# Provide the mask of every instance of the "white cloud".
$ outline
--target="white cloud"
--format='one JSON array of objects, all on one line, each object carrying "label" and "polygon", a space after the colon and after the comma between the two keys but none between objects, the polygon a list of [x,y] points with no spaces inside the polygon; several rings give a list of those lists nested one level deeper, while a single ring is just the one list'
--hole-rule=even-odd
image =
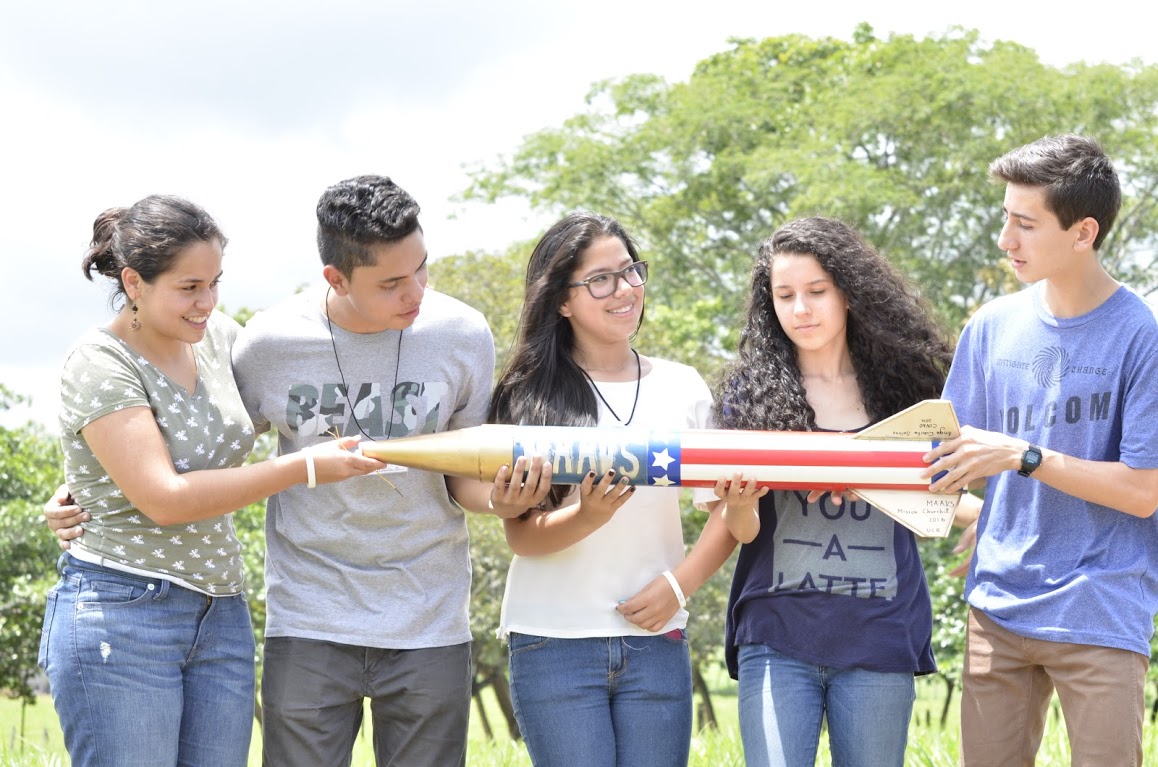
[{"label": "white cloud", "polygon": [[193,5],[134,0],[7,3],[0,10],[0,217],[0,381],[38,398],[34,417],[54,424],[56,371],[72,338],[108,316],[105,284],[86,284],[78,269],[94,218],[101,210],[157,192],[185,195],[213,213],[229,237],[221,299],[230,308],[261,308],[317,277],[320,270],[313,247],[313,206],[325,185],[364,172],[390,174],[420,201],[431,255],[500,247],[535,236],[547,222],[516,200],[491,207],[450,202],[469,183],[464,168],[513,152],[524,137],[579,112],[591,83],[642,71],[685,80],[698,60],[726,48],[728,38],[796,34],[849,38],[859,21],[868,21],[877,33],[941,34],[954,25],[979,29],[986,40],[1009,39],[1035,49],[1047,63],[1154,60],[1150,35],[1157,11],[1120,0],[1097,5],[1098,23],[1091,23],[1089,3],[1057,2],[1046,13],[1031,5],[982,0],[967,4],[925,4],[914,14],[910,2],[819,2],[791,4],[739,0],[646,2],[635,0],[497,0],[484,4],[452,0],[407,4],[338,0],[323,4],[301,0],[209,0]]}]

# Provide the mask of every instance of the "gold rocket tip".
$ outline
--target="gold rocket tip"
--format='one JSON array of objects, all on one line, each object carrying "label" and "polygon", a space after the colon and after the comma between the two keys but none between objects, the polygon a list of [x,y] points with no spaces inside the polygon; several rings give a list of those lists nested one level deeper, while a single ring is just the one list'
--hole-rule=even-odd
[{"label": "gold rocket tip", "polygon": [[514,443],[514,427],[499,425],[485,425],[463,429],[362,444],[362,453],[384,462],[456,476],[472,478],[491,482],[502,466],[511,463]]}]

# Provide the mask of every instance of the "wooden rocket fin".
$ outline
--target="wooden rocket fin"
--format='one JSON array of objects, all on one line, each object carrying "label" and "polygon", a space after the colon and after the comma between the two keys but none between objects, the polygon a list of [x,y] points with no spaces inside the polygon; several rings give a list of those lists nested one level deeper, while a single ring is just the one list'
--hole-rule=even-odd
[{"label": "wooden rocket fin", "polygon": [[910,407],[862,430],[853,437],[858,440],[877,439],[939,441],[957,437],[960,433],[959,425],[951,401],[943,399],[925,400]]},{"label": "wooden rocket fin", "polygon": [[877,489],[867,490],[853,489],[857,495],[887,515],[919,536],[926,537],[946,537],[950,530],[962,494],[933,493],[907,490],[887,490]]}]

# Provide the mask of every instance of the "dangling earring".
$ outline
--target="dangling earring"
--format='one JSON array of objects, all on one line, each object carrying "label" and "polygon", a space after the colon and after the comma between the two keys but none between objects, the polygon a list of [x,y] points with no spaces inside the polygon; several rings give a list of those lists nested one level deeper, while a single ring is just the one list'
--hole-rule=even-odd
[{"label": "dangling earring", "polygon": [[131,307],[133,314],[132,320],[130,326],[133,331],[140,331],[141,325],[137,316],[138,306],[134,302]]}]

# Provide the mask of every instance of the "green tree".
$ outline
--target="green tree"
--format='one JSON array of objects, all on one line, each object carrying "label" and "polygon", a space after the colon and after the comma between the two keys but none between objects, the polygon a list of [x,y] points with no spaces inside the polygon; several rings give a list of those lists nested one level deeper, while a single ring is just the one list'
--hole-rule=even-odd
[{"label": "green tree", "polygon": [[[42,505],[59,482],[62,459],[59,443],[40,425],[30,422],[18,428],[0,427],[0,690],[29,704],[36,701],[33,687],[46,594],[55,580],[54,564],[60,552],[53,536],[45,529],[41,517]],[[0,384],[0,411],[8,410],[23,399]]]},{"label": "green tree", "polygon": [[[233,516],[234,525],[241,547],[245,573],[245,592],[250,611],[256,645],[255,656],[258,684],[260,685],[266,618],[266,595],[264,562],[266,550],[265,541],[265,519],[266,501],[262,500],[236,511]],[[247,460],[249,464],[271,457],[276,451],[275,438],[268,432],[258,436],[253,451]],[[255,700],[255,720],[260,727],[261,721],[261,704],[259,695]]]},{"label": "green tree", "polygon": [[987,181],[987,163],[1008,149],[1048,133],[1087,132],[1100,139],[1124,177],[1126,198],[1119,224],[1102,250],[1110,270],[1147,292],[1158,286],[1153,244],[1157,227],[1158,156],[1153,152],[1158,116],[1158,68],[1149,65],[1047,67],[1032,50],[1007,42],[981,44],[977,32],[960,30],[922,40],[902,34],[880,40],[863,24],[850,42],[793,35],[759,40],[733,40],[729,49],[700,62],[687,82],[669,84],[654,75],[638,75],[597,84],[588,95],[587,108],[561,125],[530,135],[508,160],[475,171],[465,199],[491,201],[506,196],[525,196],[534,207],[552,212],[586,207],[621,218],[655,266],[650,292],[648,335],[659,349],[708,373],[732,350],[749,266],[758,243],[789,217],[817,213],[841,217],[853,224],[918,283],[948,327],[957,328],[977,306],[1014,285],[994,246],[1001,219],[1000,191]]},{"label": "green tree", "polygon": [[487,736],[494,737],[494,728],[487,718],[481,699],[481,690],[488,686],[492,687],[504,717],[507,731],[512,739],[520,739],[521,735],[514,713],[507,677],[506,651],[496,635],[507,574],[512,555],[507,545],[502,521],[492,516],[468,514],[472,568],[470,619],[472,635],[472,654],[475,667],[474,695],[476,702],[476,710]]},{"label": "green tree", "polygon": [[[695,701],[696,730],[716,729],[718,725],[712,697],[703,670],[710,665],[721,663],[724,649],[725,618],[732,574],[735,564],[737,548],[731,558],[704,583],[688,600],[689,620],[686,628],[690,650]],[[689,551],[700,535],[708,517],[707,513],[691,507],[691,494],[686,492],[683,501],[683,531],[685,550]]]},{"label": "green tree", "polygon": [[960,682],[963,669],[967,614],[963,604],[964,578],[950,576],[949,572],[961,558],[951,552],[956,542],[955,537],[924,540],[921,546],[921,554],[932,603],[933,623],[933,649],[938,668],[938,675],[945,681],[945,697],[940,716],[940,726],[948,726],[952,697]]},{"label": "green tree", "polygon": [[494,254],[475,252],[441,258],[430,265],[430,287],[462,300],[483,314],[490,325],[496,348],[496,378],[503,368],[514,340],[524,293],[524,278],[527,262],[534,246],[534,241],[514,243],[504,251]]}]

